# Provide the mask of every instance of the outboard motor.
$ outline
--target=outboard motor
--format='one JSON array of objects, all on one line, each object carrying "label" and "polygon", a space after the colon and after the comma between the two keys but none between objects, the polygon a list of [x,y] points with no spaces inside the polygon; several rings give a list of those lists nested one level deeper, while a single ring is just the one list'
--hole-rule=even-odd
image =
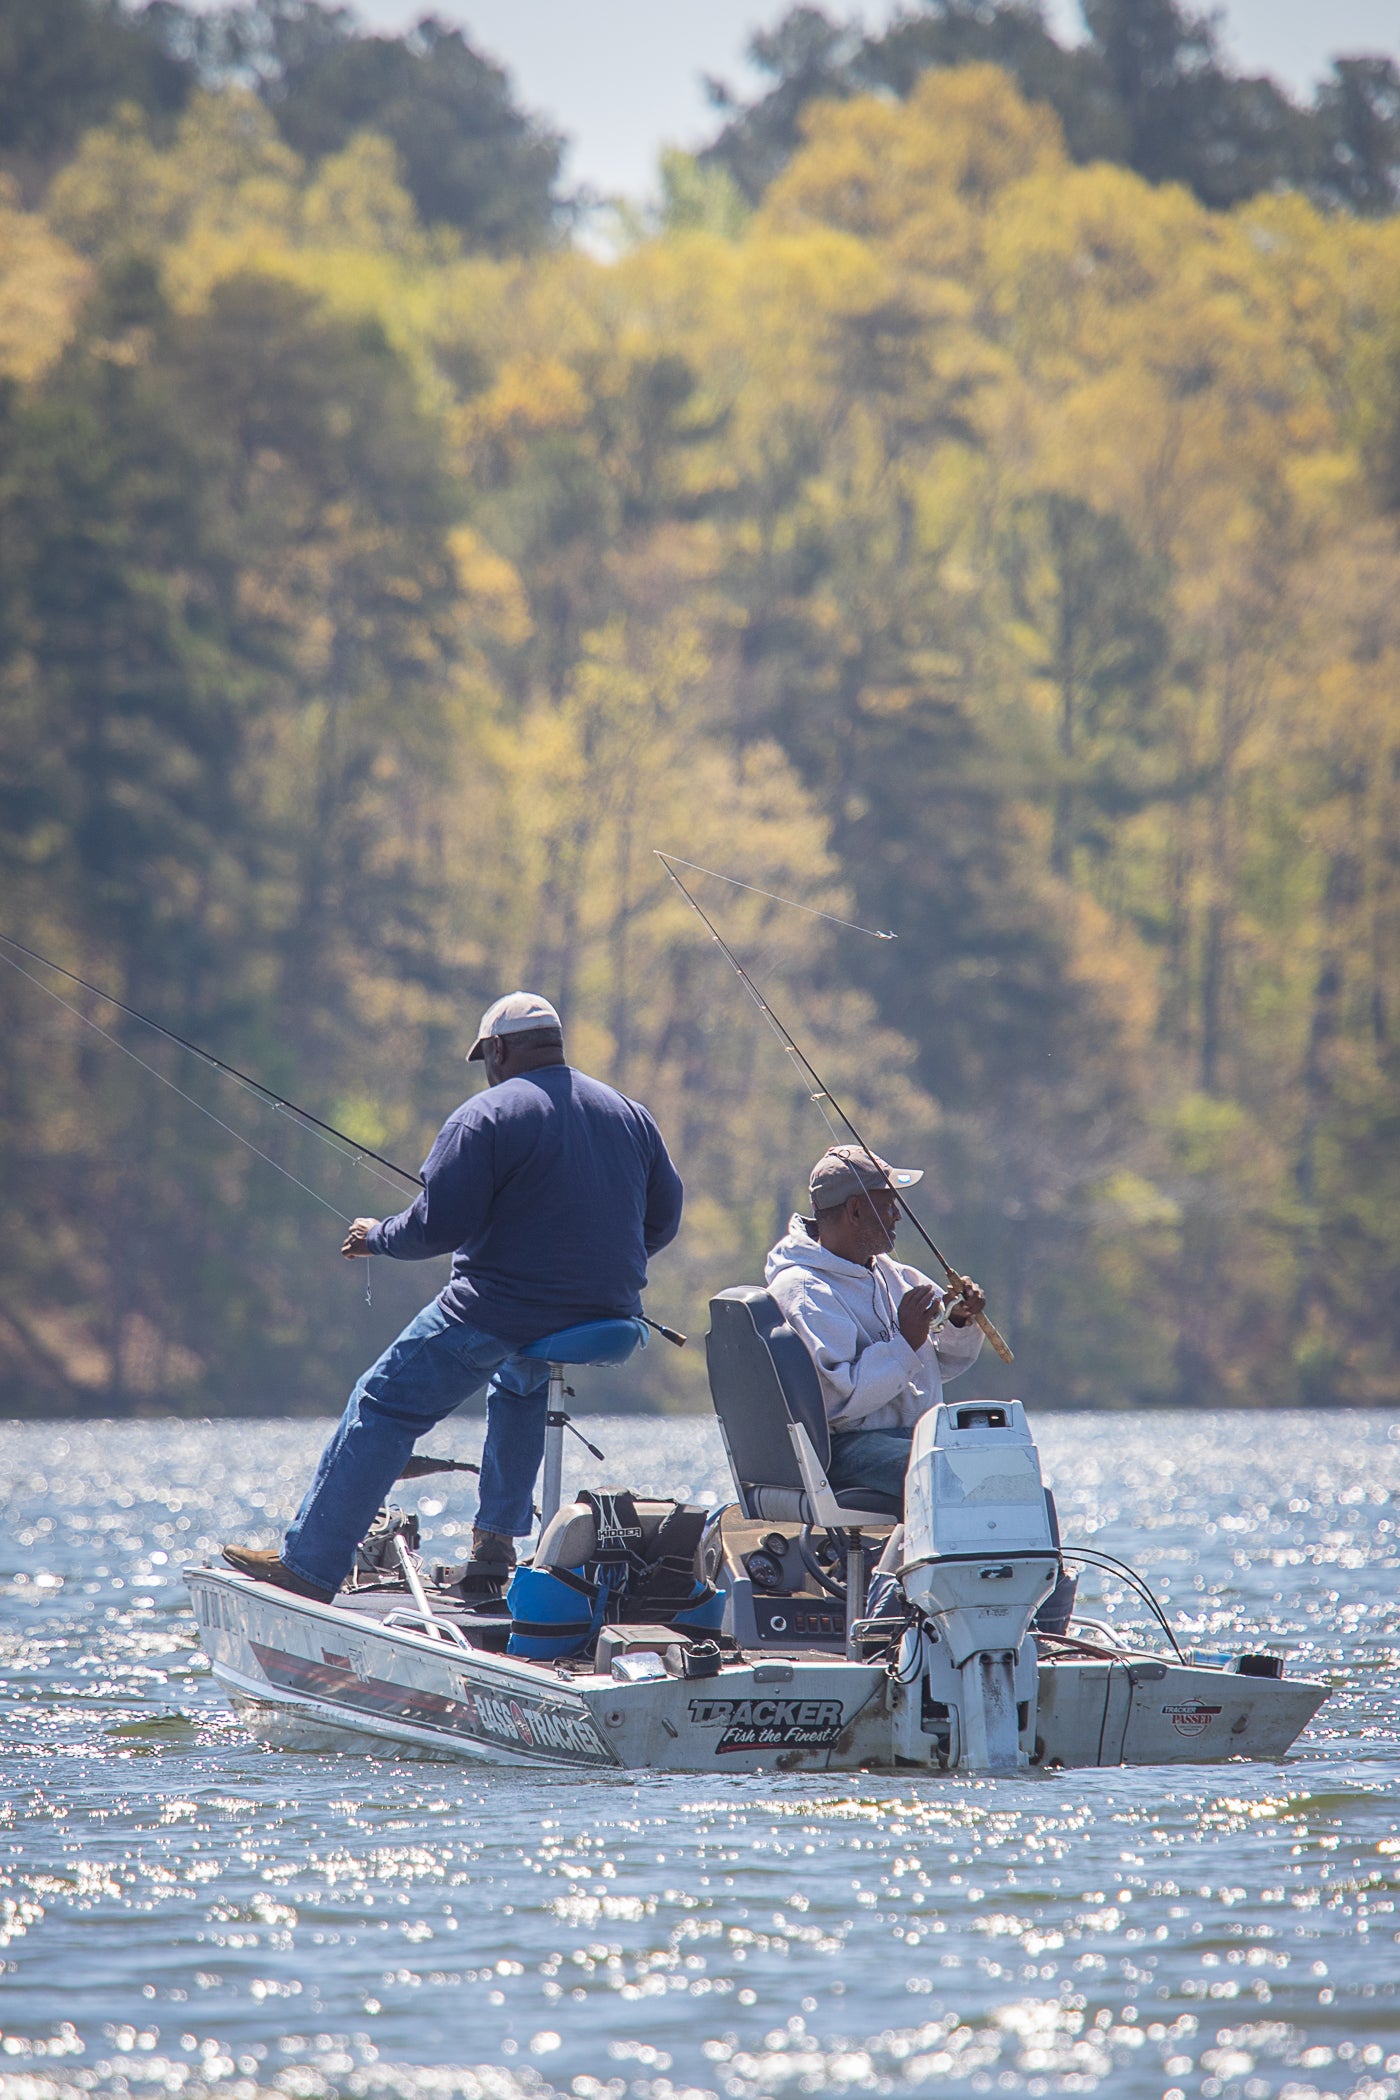
[{"label": "outboard motor", "polygon": [[1059,1568],[1037,1451],[1019,1401],[941,1404],[918,1421],[908,1464],[902,1586],[919,1623],[906,1636],[901,1676],[907,1683],[917,1644],[922,1700],[905,1702],[903,1733],[918,1731],[918,1747],[927,1758],[932,1734],[942,1762],[972,1770],[1008,1772],[1028,1763],[1026,1744],[1034,1740],[1037,1664],[1031,1620],[1057,1582]]}]

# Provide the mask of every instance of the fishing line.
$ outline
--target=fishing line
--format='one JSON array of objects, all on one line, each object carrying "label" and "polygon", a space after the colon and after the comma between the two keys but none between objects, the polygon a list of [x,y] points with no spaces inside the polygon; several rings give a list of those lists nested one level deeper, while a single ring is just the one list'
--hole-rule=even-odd
[{"label": "fishing line", "polygon": [[[277,1111],[296,1117],[298,1125],[342,1158],[393,1188],[371,1161],[421,1190],[424,1177],[357,1143],[352,1137],[315,1117],[225,1061],[6,934],[0,932],[0,959],[190,1104],[247,1149],[273,1167],[345,1223],[353,1222],[330,1202],[131,1049],[4,952],[4,947],[11,947],[160,1034]],[[686,1336],[674,1328],[639,1313],[642,1323],[678,1347],[685,1346]],[[371,1304],[371,1257],[365,1257],[365,1302]]]},{"label": "fishing line", "polygon": [[805,912],[838,926],[883,941],[892,941],[898,937],[894,932],[872,929],[809,905],[777,895],[759,887],[684,859],[680,855],[657,855],[663,859],[705,874],[739,888],[790,908]]},{"label": "fishing line", "polygon": [[[373,1161],[408,1183],[422,1188],[422,1178],[361,1144],[348,1134],[314,1116],[224,1060],[5,933],[0,933],[1,941],[161,1035],[244,1088],[279,1113],[291,1115],[342,1157],[347,1157],[380,1180],[386,1179],[367,1163]],[[38,979],[29,978],[43,990],[51,990]]]},{"label": "fishing line", "polygon": [[[215,1124],[220,1129],[295,1185],[343,1223],[350,1224],[352,1220],[318,1192],[154,1066],[9,956],[0,951],[0,959],[29,982],[42,990],[61,1007]],[[369,1268],[366,1264],[366,1304],[370,1303]]]},{"label": "fishing line", "polygon": [[[743,985],[767,1023],[797,1072],[800,1084],[821,1115],[833,1144],[841,1143],[841,1135],[824,1105],[829,1100],[833,1109],[840,1113],[839,1107],[822,1086],[818,1075],[798,1050],[790,1033],[781,1024],[749,974],[737,957],[670,865],[671,860],[680,858],[653,849],[662,861],[668,873],[706,926],[719,947],[738,975]],[[893,1251],[894,1239],[877,1215],[889,1245],[889,1251]],[[864,1143],[848,1122],[847,1127],[856,1138],[858,1143]],[[873,1162],[874,1156],[867,1147],[863,1147]],[[680,861],[679,865],[692,866],[698,865]],[[809,908],[797,905],[798,910]],[[773,893],[761,892],[766,897]],[[868,929],[856,928],[864,933]],[[788,900],[774,899],[783,903]],[[727,881],[732,878],[720,877]],[[700,872],[713,872],[705,869]],[[745,888],[749,885],[737,885]],[[842,1121],[847,1122],[843,1114]]]},{"label": "fishing line", "polygon": [[[790,1031],[783,1026],[742,963],[670,863],[673,857],[658,849],[652,849],[670,877],[700,919],[797,1068],[805,1090],[819,1110],[833,1139],[839,1136],[823,1104],[828,1104],[851,1138],[874,1165],[877,1157],[834,1095],[825,1087],[818,1073],[798,1047]],[[959,1294],[963,1281],[931,1236],[902,1191],[889,1185],[899,1206]],[[984,1311],[973,1315],[974,1322],[1006,1363],[1014,1361],[1013,1352]]]},{"label": "fishing line", "polygon": [[[820,1081],[798,1052],[788,1033],[782,1026],[752,979],[669,864],[673,857],[653,848],[671,877],[700,917],[740,978],[742,984],[797,1072],[802,1088],[817,1108],[834,1142],[839,1140],[839,1134],[823,1104],[829,1097],[820,1088]],[[820,1091],[813,1091],[814,1083]],[[696,865],[681,861],[686,866]]]},{"label": "fishing line", "polygon": [[[824,1122],[833,1145],[839,1144],[842,1140],[842,1135],[828,1113],[824,1104],[829,1100],[837,1113],[842,1113],[834,1099],[822,1088],[819,1077],[797,1049],[789,1031],[785,1030],[758,990],[756,984],[747,971],[738,961],[732,950],[719,934],[717,930],[669,864],[674,859],[684,866],[698,868],[698,864],[681,861],[680,857],[662,853],[655,849],[672,878],[710,931],[713,937],[739,976],[741,981],[769,1025],[797,1072],[800,1085],[816,1107]],[[893,1254],[895,1245],[894,1236],[877,1212],[876,1220],[885,1236],[888,1253]],[[860,1139],[843,1114],[842,1119],[873,1162],[875,1157]],[[786,904],[791,902],[764,891],[756,892],[775,901]],[[719,879],[734,883],[734,878],[720,875]],[[748,889],[753,886],[735,882],[735,886]],[[853,924],[842,920],[831,921],[844,926]],[[871,930],[856,926],[852,929],[865,933]],[[812,908],[794,904],[793,908],[808,910]],[[903,1205],[907,1215],[913,1216],[907,1205]],[[713,874],[717,871],[699,869],[699,871]],[[892,935],[885,936],[876,935],[877,938],[896,938]],[[893,1314],[894,1324],[898,1325],[897,1314]],[[830,918],[829,914],[816,914],[824,918]],[[914,1218],[913,1222],[922,1230],[918,1220]],[[950,1281],[953,1272],[948,1270]],[[949,1268],[945,1261],[944,1268]],[[838,1593],[833,1589],[833,1595]],[[813,1091],[814,1086],[819,1090]],[[888,1284],[886,1290],[888,1296]]]}]

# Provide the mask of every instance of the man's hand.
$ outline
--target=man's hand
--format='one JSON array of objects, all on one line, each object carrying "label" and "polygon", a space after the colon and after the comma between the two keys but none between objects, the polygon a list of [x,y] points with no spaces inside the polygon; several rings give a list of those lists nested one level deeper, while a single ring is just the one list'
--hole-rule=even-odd
[{"label": "man's hand", "polygon": [[342,1255],[347,1259],[366,1257],[371,1253],[366,1243],[369,1232],[381,1221],[374,1218],[363,1217],[353,1220],[341,1249]]},{"label": "man's hand", "polygon": [[965,1327],[984,1311],[986,1306],[986,1297],[980,1286],[966,1275],[958,1278],[960,1289],[952,1301],[954,1309],[949,1312],[949,1324],[959,1328]]},{"label": "man's hand", "polygon": [[912,1286],[902,1297],[898,1308],[897,1319],[900,1333],[911,1348],[918,1350],[927,1340],[940,1293],[932,1282]]}]

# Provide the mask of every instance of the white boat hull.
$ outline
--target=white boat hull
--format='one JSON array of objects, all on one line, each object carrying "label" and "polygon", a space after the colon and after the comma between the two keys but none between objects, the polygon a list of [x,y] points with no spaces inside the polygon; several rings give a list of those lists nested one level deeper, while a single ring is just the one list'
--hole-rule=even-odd
[{"label": "white boat hull", "polygon": [[[320,1730],[489,1765],[606,1771],[944,1769],[947,1738],[905,1703],[920,1694],[902,1690],[880,1665],[819,1653],[736,1658],[712,1677],[621,1682],[577,1666],[534,1663],[447,1642],[426,1631],[384,1624],[350,1603],[317,1604],[220,1568],[186,1569],[201,1638],[218,1681],[235,1704],[270,1729]],[[1327,1696],[1327,1686],[1305,1680],[1261,1678],[1133,1656],[1118,1660],[1041,1658],[1026,1754],[1042,1768],[1215,1763],[1231,1757],[1279,1758],[1289,1749]]]}]

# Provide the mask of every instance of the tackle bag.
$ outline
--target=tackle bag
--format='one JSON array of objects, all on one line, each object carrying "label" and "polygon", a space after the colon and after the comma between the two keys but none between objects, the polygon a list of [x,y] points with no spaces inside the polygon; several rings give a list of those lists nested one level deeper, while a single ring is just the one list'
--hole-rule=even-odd
[{"label": "tackle bag", "polygon": [[516,1569],[506,1596],[512,1622],[507,1653],[531,1659],[555,1660],[588,1652],[605,1623],[667,1623],[681,1632],[717,1632],[722,1620],[724,1597],[697,1573],[700,1543],[709,1513],[675,1504],[648,1538],[630,1491],[582,1493],[578,1498],[593,1514],[596,1545],[592,1557],[573,1567],[529,1565]]}]

